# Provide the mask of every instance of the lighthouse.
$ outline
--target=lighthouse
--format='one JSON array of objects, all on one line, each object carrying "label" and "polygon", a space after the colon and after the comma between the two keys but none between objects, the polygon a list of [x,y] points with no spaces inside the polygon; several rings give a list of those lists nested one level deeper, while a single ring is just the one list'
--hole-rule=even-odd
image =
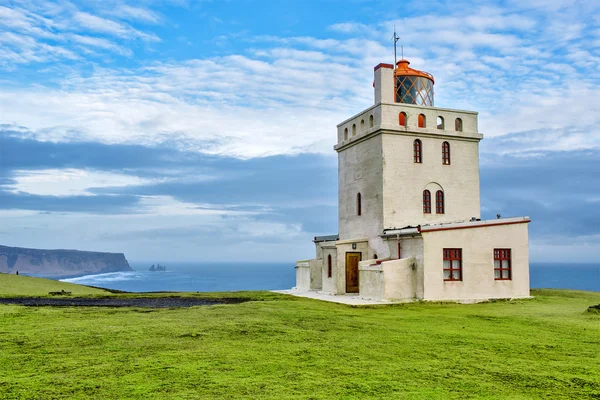
[{"label": "lighthouse", "polygon": [[338,155],[338,234],[315,237],[316,257],[296,262],[296,291],[318,291],[335,295],[351,295],[378,300],[441,300],[474,301],[496,298],[529,298],[528,216],[481,221],[480,209],[479,143],[484,137],[478,130],[478,112],[434,107],[434,75],[412,68],[408,60],[401,59],[395,65],[382,63],[374,67],[374,105],[338,124],[335,150]]}]

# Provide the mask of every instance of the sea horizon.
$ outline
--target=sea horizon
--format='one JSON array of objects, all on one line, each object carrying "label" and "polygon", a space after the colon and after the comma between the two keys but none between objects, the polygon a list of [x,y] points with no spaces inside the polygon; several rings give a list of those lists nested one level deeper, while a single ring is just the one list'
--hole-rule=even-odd
[{"label": "sea horizon", "polygon": [[[163,291],[186,292],[212,292],[258,290],[280,290],[289,289],[295,286],[295,262],[253,262],[249,263],[229,262],[204,262],[160,262],[168,270],[153,272],[149,271],[150,266],[159,264],[159,262],[151,263],[145,262],[130,262],[133,271],[128,271],[65,277],[44,276],[44,277],[61,281],[130,292],[152,292]],[[530,263],[530,285],[532,289],[548,288],[582,290],[600,292],[600,263]]]}]

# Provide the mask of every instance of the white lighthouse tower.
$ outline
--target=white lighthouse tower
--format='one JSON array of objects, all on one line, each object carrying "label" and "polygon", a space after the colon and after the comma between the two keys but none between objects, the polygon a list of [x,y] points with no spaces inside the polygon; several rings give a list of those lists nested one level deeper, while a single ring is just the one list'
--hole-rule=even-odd
[{"label": "white lighthouse tower", "polygon": [[401,59],[396,65],[380,64],[374,68],[374,105],[337,125],[338,141],[334,148],[338,152],[339,234],[315,238],[316,258],[297,262],[297,291],[315,290],[333,294],[351,294],[370,299],[405,300],[410,299],[471,301],[495,298],[529,297],[528,217],[521,217],[481,221],[478,146],[483,137],[478,131],[477,112],[434,107],[434,78],[431,74],[410,68],[407,60]]}]

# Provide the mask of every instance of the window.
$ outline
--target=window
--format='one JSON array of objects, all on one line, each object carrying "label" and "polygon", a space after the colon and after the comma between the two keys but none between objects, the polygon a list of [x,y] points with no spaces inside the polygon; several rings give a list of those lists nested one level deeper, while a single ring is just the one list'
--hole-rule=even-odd
[{"label": "window", "polygon": [[360,125],[361,132],[365,130],[365,124],[364,120],[365,119],[361,120]]},{"label": "window", "polygon": [[344,133],[344,140],[347,140],[348,138],[348,128],[345,128]]},{"label": "window", "polygon": [[437,129],[441,129],[441,130],[445,129],[444,120],[444,118],[440,116],[438,116],[437,119]]},{"label": "window", "polygon": [[374,125],[374,120],[373,115],[370,115],[369,120],[369,127],[373,127]]},{"label": "window", "polygon": [[444,214],[444,193],[440,190],[439,189],[436,193],[436,213],[439,214]]},{"label": "window", "polygon": [[401,256],[401,245],[399,241],[398,244],[398,259],[399,259],[403,258]]},{"label": "window", "polygon": [[455,131],[463,131],[463,126],[462,119],[458,118],[456,118],[455,123]]},{"label": "window", "polygon": [[361,216],[362,212],[361,198],[361,194],[359,192],[357,195],[357,215],[360,216]]},{"label": "window", "polygon": [[328,278],[331,278],[332,276],[332,256],[330,255],[328,255]]},{"label": "window", "polygon": [[511,249],[494,249],[494,280],[511,280]]},{"label": "window", "polygon": [[443,142],[442,147],[442,155],[443,165],[450,165],[450,144],[447,142]]},{"label": "window", "polygon": [[449,249],[443,248],[443,273],[444,281],[462,281],[462,249]]},{"label": "window", "polygon": [[427,127],[426,126],[426,118],[424,114],[419,114],[418,119],[418,127],[423,128]]},{"label": "window", "polygon": [[352,136],[355,136],[356,134],[356,124],[353,124],[352,127]]},{"label": "window", "polygon": [[431,194],[429,190],[424,190],[423,193],[423,213],[430,214],[431,212]]},{"label": "window", "polygon": [[402,126],[406,127],[407,125],[407,116],[405,112],[400,112],[399,115],[399,125]]},{"label": "window", "polygon": [[414,142],[413,149],[414,147],[414,162],[417,163],[422,163],[422,144],[420,140],[418,139],[417,138]]},{"label": "window", "polygon": [[376,254],[374,254],[373,259],[377,260],[378,259],[378,255]]}]

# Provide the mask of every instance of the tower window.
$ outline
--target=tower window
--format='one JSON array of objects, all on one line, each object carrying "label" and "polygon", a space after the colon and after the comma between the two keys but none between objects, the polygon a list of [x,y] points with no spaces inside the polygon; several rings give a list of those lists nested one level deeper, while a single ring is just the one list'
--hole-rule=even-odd
[{"label": "tower window", "polygon": [[437,119],[437,129],[441,129],[441,130],[445,129],[444,120],[444,118],[440,116],[438,116]]},{"label": "tower window", "polygon": [[442,153],[443,165],[450,165],[450,144],[447,142],[443,142],[442,147]]},{"label": "tower window", "polygon": [[414,142],[413,146],[414,154],[414,162],[417,163],[422,163],[422,142],[418,139],[417,138]]},{"label": "tower window", "polygon": [[463,123],[461,118],[456,118],[455,121],[455,131],[463,131]]},{"label": "tower window", "polygon": [[373,115],[370,115],[369,120],[369,126],[370,128],[374,126],[374,120]]},{"label": "tower window", "polygon": [[429,190],[424,190],[423,193],[423,213],[428,214],[432,213],[431,212],[431,194]]},{"label": "tower window", "polygon": [[444,214],[444,193],[440,190],[439,189],[436,193],[436,213],[439,214]]},{"label": "tower window", "polygon": [[362,208],[361,199],[361,195],[359,192],[357,195],[357,215],[360,216],[362,215]]},{"label": "tower window", "polygon": [[511,280],[511,249],[494,249],[494,280]]},{"label": "tower window", "polygon": [[344,140],[347,140],[348,138],[348,128],[345,128],[344,131]]},{"label": "tower window", "polygon": [[332,256],[330,255],[328,255],[328,278],[331,278],[332,276]]},{"label": "tower window", "polygon": [[421,128],[425,128],[426,126],[426,118],[424,114],[419,114],[418,119],[418,127]]},{"label": "tower window", "polygon": [[462,249],[451,249],[443,248],[443,273],[444,281],[462,281]]},{"label": "tower window", "polygon": [[402,126],[406,127],[407,125],[407,116],[405,112],[400,112],[399,115],[399,125]]},{"label": "tower window", "polygon": [[365,130],[365,124],[364,120],[365,119],[361,120],[360,125],[361,132]]},{"label": "tower window", "polygon": [[353,124],[352,127],[352,136],[355,136],[356,134],[356,124]]}]

